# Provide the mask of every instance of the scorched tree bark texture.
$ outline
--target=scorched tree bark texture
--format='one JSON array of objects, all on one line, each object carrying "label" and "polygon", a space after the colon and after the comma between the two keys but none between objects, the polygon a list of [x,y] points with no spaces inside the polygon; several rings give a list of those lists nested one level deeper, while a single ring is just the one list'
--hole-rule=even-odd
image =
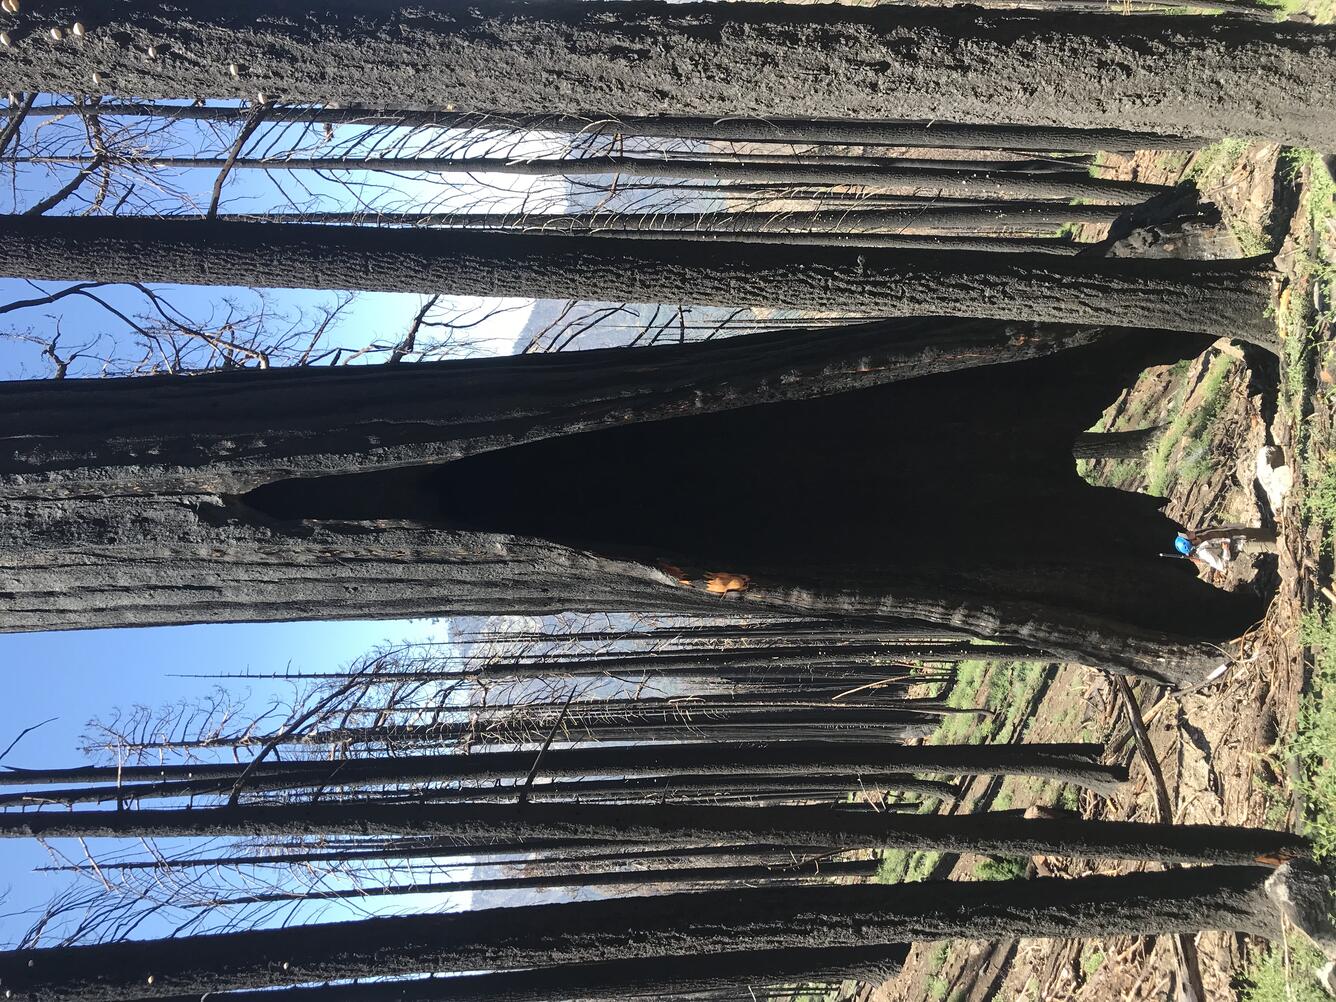
[{"label": "scorched tree bark texture", "polygon": [[[910,618],[1176,684],[1195,682],[1220,660],[1214,644],[1236,635],[1259,613],[1253,601],[1201,585],[1188,568],[1157,557],[1176,529],[1149,498],[1090,487],[1074,473],[1071,443],[1143,365],[1198,352],[1197,338],[1129,332],[1103,334],[1084,328],[918,321],[810,335],[802,332],[655,349],[547,355],[405,367],[235,372],[203,377],[8,383],[0,388],[0,628],[10,631],[211,621],[625,609],[718,612],[722,598],[708,591],[713,571],[745,574],[749,583],[727,601],[760,613]],[[1070,548],[1100,525],[1101,547]]]},{"label": "scorched tree bark texture", "polygon": [[[386,3],[375,0],[330,0],[315,11],[303,0],[104,0],[93,9],[65,0],[25,0],[20,13],[5,20],[13,44],[0,51],[0,90],[84,93],[95,71],[108,94],[144,98],[277,98],[298,101],[522,114],[739,116],[934,120],[1173,132],[1189,121],[1203,136],[1263,136],[1303,146],[1336,148],[1336,30],[1292,23],[1268,24],[1213,18],[809,6],[628,3],[609,8],[564,0],[537,5],[497,0],[464,6],[445,0]],[[52,39],[50,27],[85,21],[85,35]]]},{"label": "scorched tree bark texture", "polygon": [[1276,352],[1275,323],[1268,315],[1274,273],[1266,260],[1214,261],[1060,258],[1009,253],[936,253],[756,245],[745,248],[671,240],[600,239],[588,236],[443,231],[410,228],[118,218],[11,216],[0,229],[0,273],[39,280],[144,281],[514,297],[783,308],[862,316],[954,316],[1155,328],[1245,338]]}]

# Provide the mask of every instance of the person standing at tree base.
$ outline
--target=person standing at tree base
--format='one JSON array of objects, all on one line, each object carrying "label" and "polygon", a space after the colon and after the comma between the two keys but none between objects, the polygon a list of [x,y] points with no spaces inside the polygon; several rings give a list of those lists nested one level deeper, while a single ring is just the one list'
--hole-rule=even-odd
[{"label": "person standing at tree base", "polygon": [[1180,531],[1175,540],[1175,551],[1200,566],[1204,566],[1218,573],[1224,573],[1231,562],[1239,556],[1245,546],[1257,552],[1278,552],[1275,533],[1267,529],[1236,526],[1222,526],[1214,528]]}]

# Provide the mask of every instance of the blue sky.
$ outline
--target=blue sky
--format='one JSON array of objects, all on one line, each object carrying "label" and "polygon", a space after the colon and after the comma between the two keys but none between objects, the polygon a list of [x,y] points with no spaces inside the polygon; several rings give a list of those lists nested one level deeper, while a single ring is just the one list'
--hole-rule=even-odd
[{"label": "blue sky", "polygon": [[[207,679],[178,677],[182,674],[246,671],[331,670],[384,641],[447,640],[448,634],[445,622],[408,620],[205,625],[132,629],[0,635],[0,671],[4,680],[4,699],[0,701],[0,749],[27,727],[55,718],[24,737],[5,759],[5,764],[30,767],[77,765],[84,759],[78,749],[86,722],[119,706],[167,704],[205,694],[215,684]],[[32,923],[26,910],[42,905],[63,882],[56,876],[33,873],[31,868],[52,862],[45,848],[27,839],[4,843],[0,887],[7,892],[0,913],[0,941],[11,941]],[[258,680],[242,683],[258,707],[271,695],[288,693],[286,682]],[[63,850],[81,856],[78,844],[59,843]]]},{"label": "blue sky", "polygon": [[[208,679],[178,677],[184,673],[335,669],[382,642],[447,640],[445,621],[405,620],[370,622],[231,624],[0,636],[0,668],[4,698],[0,700],[0,750],[29,726],[50,720],[24,737],[5,759],[5,764],[32,767],[73,765],[81,762],[80,737],[88,720],[134,704],[163,705],[203,695],[215,684]],[[72,367],[69,375],[99,375],[98,354],[127,355],[126,326],[101,304],[77,296],[54,304],[0,316],[0,331],[46,338],[60,332],[62,348],[95,345],[88,356]],[[12,941],[32,922],[28,910],[47,901],[60,880],[31,870],[51,861],[47,851],[34,842],[19,840],[3,845],[0,888],[7,891],[0,912],[0,940]],[[422,296],[363,294],[343,313],[328,341],[356,348],[376,340],[397,341],[425,300]],[[247,289],[156,286],[178,310],[201,323],[220,314],[230,298],[244,311],[255,298]],[[0,212],[21,210],[58,186],[69,174],[33,167],[16,173],[13,185],[0,191]],[[508,353],[529,312],[526,306],[474,327],[469,334],[477,353]],[[19,339],[0,339],[0,378],[38,378],[51,372],[38,347]],[[274,190],[262,172],[237,172],[228,184],[223,210],[274,205]],[[285,290],[271,298],[281,312],[315,311],[334,300],[330,292]],[[0,278],[0,305],[62,289],[63,283],[32,283]],[[132,315],[143,309],[144,298],[130,288],[114,287],[97,291],[107,305]],[[257,707],[288,688],[284,682],[258,680],[244,684]],[[212,171],[197,171],[192,178],[178,172],[179,186],[201,195],[212,185]],[[487,314],[490,303],[454,302],[453,307]],[[400,183],[405,197],[412,198],[410,181]],[[423,903],[399,901],[396,907]]]}]

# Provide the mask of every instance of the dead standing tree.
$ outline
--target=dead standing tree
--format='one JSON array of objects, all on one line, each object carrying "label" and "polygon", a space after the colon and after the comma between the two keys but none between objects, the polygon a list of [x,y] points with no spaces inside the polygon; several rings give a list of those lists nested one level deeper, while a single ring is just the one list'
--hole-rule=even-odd
[{"label": "dead standing tree", "polygon": [[740,895],[734,890],[370,920],[162,940],[18,951],[0,954],[0,980],[21,1002],[49,1002],[76,998],[92,1002],[192,996],[222,991],[369,977],[377,979],[433,971],[503,971],[521,968],[718,954],[742,950],[807,950],[876,948],[925,939],[1096,936],[1223,929],[1277,937],[1283,916],[1311,930],[1316,924],[1304,907],[1321,898],[1321,884],[1307,868],[1288,863],[1277,870],[1259,866],[1205,867],[1188,870],[1079,878],[923,884],[764,888]]},{"label": "dead standing tree", "polygon": [[[326,3],[316,18],[304,0],[243,0],[223,6],[201,0],[104,0],[93,13],[64,0],[36,0],[4,20],[12,44],[0,53],[0,90],[80,93],[93,81],[108,95],[139,98],[286,98],[360,106],[392,102],[399,109],[445,109],[502,114],[667,115],[892,119],[1174,132],[1188,121],[1204,136],[1264,137],[1319,149],[1336,147],[1336,31],[1323,27],[1186,17],[818,6],[781,10],[770,5],[633,3],[607,9],[572,1],[531,6],[498,0],[464,9],[447,0],[402,4],[360,0]],[[63,32],[77,20],[85,29],[77,36]]]},{"label": "dead standing tree", "polygon": [[[1220,661],[1212,642],[1235,636],[1256,614],[1251,604],[1213,590],[1155,556],[1174,529],[1149,499],[1091,488],[1073,472],[1071,441],[1143,364],[1198,349],[1193,337],[1127,334],[1009,367],[1003,380],[978,363],[1037,356],[1100,337],[1089,329],[925,321],[808,335],[800,332],[634,351],[616,350],[376,369],[236,371],[195,378],[11,383],[0,389],[5,435],[0,466],[0,628],[20,630],[203,621],[608,609],[719,611],[717,569],[749,575],[735,599],[759,613],[908,617],[1178,684],[1195,682]],[[1102,562],[1065,555],[1053,542],[1093,521],[1117,527],[1118,544]],[[894,441],[902,457],[871,478],[845,484],[849,471]],[[697,492],[706,484],[727,485],[735,504],[701,506]],[[524,480],[544,485],[542,505],[516,507]],[[938,541],[887,526],[958,526]],[[925,415],[948,415],[929,442],[920,432]],[[944,454],[969,486],[941,475]],[[814,520],[838,498],[840,517]],[[794,455],[805,456],[800,478],[792,477]],[[663,556],[694,571],[664,570]],[[931,484],[914,470],[937,469]]]},{"label": "dead standing tree", "polygon": [[1063,258],[1007,253],[930,253],[772,245],[737,247],[688,241],[621,239],[467,231],[443,235],[430,229],[144,219],[11,217],[0,230],[0,272],[12,277],[73,281],[244,284],[260,287],[312,288],[643,303],[678,303],[823,312],[856,317],[950,316],[1139,327],[1239,337],[1278,352],[1274,322],[1268,315],[1274,273],[1265,260],[1211,261]]}]

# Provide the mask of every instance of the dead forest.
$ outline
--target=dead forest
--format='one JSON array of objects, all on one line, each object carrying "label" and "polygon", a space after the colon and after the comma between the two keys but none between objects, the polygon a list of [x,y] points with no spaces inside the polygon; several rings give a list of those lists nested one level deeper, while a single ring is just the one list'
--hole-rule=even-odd
[{"label": "dead forest", "polygon": [[[1075,1002],[1109,1000],[1308,1002],[1336,993],[1330,874],[1336,839],[1333,581],[1336,417],[1336,32],[1330,0],[989,0],[968,4],[521,0],[0,0],[0,649],[8,708],[0,719],[0,831],[15,878],[0,919],[0,991],[17,1002],[621,1002]],[[304,623],[297,657],[249,647]]]}]

